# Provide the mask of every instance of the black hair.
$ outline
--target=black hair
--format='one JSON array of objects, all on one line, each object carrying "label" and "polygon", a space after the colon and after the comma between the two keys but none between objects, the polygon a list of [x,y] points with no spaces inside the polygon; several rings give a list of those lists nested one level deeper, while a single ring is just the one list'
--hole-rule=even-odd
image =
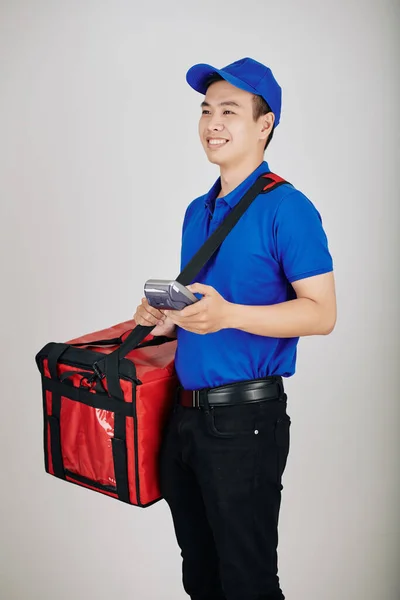
[{"label": "black hair", "polygon": [[[253,97],[253,118],[255,122],[262,116],[272,111],[269,105],[262,96],[254,94]],[[207,80],[206,84],[207,88],[213,83],[217,81],[225,79],[217,73],[213,73]],[[264,148],[264,153],[272,138],[274,133],[275,127],[275,123],[266,141]]]}]

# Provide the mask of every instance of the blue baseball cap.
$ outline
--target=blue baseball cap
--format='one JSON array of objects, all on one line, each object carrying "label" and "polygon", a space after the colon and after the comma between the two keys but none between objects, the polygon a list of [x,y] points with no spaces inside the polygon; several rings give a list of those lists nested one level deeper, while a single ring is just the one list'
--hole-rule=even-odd
[{"label": "blue baseball cap", "polygon": [[274,77],[270,68],[251,58],[246,57],[232,63],[220,69],[218,69],[210,65],[201,63],[193,66],[186,72],[186,79],[191,87],[202,94],[206,94],[207,86],[207,80],[212,74],[217,73],[224,79],[236,87],[260,96],[267,102],[275,116],[274,127],[278,126],[280,119],[282,90]]}]

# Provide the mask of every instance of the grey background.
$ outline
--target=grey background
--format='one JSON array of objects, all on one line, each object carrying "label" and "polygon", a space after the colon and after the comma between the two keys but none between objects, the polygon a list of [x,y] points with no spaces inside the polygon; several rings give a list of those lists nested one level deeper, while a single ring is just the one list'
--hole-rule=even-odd
[{"label": "grey background", "polygon": [[115,597],[176,600],[187,598],[181,586],[181,559],[167,505],[162,501],[144,511],[58,480],[44,473],[40,376],[33,355],[48,341],[64,341],[132,318],[148,277],[169,278],[178,274],[181,228],[184,211],[191,200],[207,191],[220,173],[206,159],[196,131],[202,97],[185,84],[185,70],[198,61],[221,66],[248,55],[271,66],[283,89],[282,119],[266,156],[271,169],[298,186],[320,210],[334,260],[339,317],[333,334],[300,339],[296,375],[285,381],[292,424],[290,453],[284,477],[279,540],[279,573],[287,600],[396,600],[400,599],[399,558],[399,320],[398,316],[399,140],[399,3],[386,1],[318,1],[174,2],[34,1],[1,1],[0,6],[0,152],[2,331],[1,358],[1,598],[8,600],[108,600]]}]

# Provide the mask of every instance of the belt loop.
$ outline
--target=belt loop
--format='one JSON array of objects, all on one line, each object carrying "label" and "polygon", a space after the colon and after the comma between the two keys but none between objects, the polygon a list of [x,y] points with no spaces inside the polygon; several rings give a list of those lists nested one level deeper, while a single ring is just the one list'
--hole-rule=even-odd
[{"label": "belt loop", "polygon": [[281,376],[277,376],[276,382],[278,386],[279,390],[279,399],[286,400],[287,397],[285,393],[284,392],[284,387],[283,382]]},{"label": "belt loop", "polygon": [[208,397],[208,389],[210,388],[207,388],[202,391],[202,395],[204,411],[207,415],[210,411],[210,407]]}]

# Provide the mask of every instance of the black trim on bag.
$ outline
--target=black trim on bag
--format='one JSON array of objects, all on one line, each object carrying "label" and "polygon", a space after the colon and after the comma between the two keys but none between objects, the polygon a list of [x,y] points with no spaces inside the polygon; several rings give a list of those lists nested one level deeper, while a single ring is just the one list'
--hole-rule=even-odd
[{"label": "black trim on bag", "polygon": [[127,460],[126,437],[126,420],[124,416],[119,414],[115,415],[114,426],[114,436],[111,440],[114,465],[115,476],[117,487],[118,498],[122,501],[130,504],[128,479]]},{"label": "black trim on bag", "polygon": [[136,386],[132,386],[132,398],[134,409],[134,418],[133,422],[134,426],[134,447],[135,469],[135,485],[137,505],[142,507],[143,505],[140,499],[140,491],[139,468],[139,462],[138,451],[139,447],[138,440],[138,428],[137,417],[136,394]]},{"label": "black trim on bag", "polygon": [[46,389],[42,386],[43,410],[44,417],[43,422],[43,435],[44,453],[45,471],[49,473],[49,467],[48,444],[48,431],[47,408],[46,393]]},{"label": "black trim on bag", "polygon": [[65,479],[65,474],[62,456],[61,447],[60,421],[61,403],[61,395],[58,393],[52,393],[52,414],[47,417],[50,427],[50,437],[51,453],[54,475],[59,478]]},{"label": "black trim on bag", "polygon": [[117,494],[117,488],[114,486],[101,484],[86,477],[75,473],[66,469],[65,473],[67,476],[75,479],[79,482],[99,489],[100,490],[108,491],[112,493]]},{"label": "black trim on bag", "polygon": [[123,402],[109,397],[108,394],[92,393],[83,388],[79,388],[63,383],[56,381],[42,375],[42,384],[45,389],[70,399],[87,405],[92,407],[109,411],[126,416],[133,416],[134,412],[133,407],[133,403]]},{"label": "black trim on bag", "polygon": [[[103,486],[97,482],[93,482],[93,481],[84,477],[80,476],[79,477],[83,481],[78,481],[78,477],[73,473],[71,472],[67,472],[69,477],[77,479],[75,481],[72,479],[66,479],[67,482],[80,487],[80,489],[88,489],[81,485],[81,483],[85,483],[96,489],[92,490],[89,489],[89,491],[95,491],[106,494],[106,492],[110,492],[117,495],[116,489],[112,488],[108,489],[107,486]],[[145,508],[157,503],[164,498],[161,496],[145,504],[135,505],[137,504],[129,503],[133,506],[137,506],[141,508]],[[113,497],[111,498],[119,500]]]},{"label": "black trim on bag", "polygon": [[[95,363],[101,367],[104,363],[108,355],[103,353],[81,348],[76,348],[67,344],[62,344],[55,342],[49,342],[36,354],[35,358],[37,366],[40,372],[43,372],[43,360],[48,357],[54,346],[62,346],[59,358],[61,363],[93,371],[93,364]],[[136,368],[131,359],[122,358],[119,363],[119,373],[121,378],[131,381],[140,386],[142,382],[137,377]],[[158,336],[158,337],[143,343],[137,347],[139,349],[150,346],[161,345],[165,343],[176,341],[176,338],[169,338],[165,336]]]},{"label": "black trim on bag", "polygon": [[[79,348],[75,348],[68,345],[55,342],[49,342],[36,354],[35,358],[37,366],[40,372],[43,372],[43,359],[49,359],[49,354],[59,354],[58,359],[60,363],[78,367],[85,369],[89,369],[93,371],[93,363],[97,363],[101,367],[105,359],[108,355],[103,353]],[[140,385],[141,383],[136,376],[136,369],[134,363],[129,359],[124,358],[120,362],[120,374],[121,378],[126,379]],[[49,371],[51,372],[49,363]]]}]

